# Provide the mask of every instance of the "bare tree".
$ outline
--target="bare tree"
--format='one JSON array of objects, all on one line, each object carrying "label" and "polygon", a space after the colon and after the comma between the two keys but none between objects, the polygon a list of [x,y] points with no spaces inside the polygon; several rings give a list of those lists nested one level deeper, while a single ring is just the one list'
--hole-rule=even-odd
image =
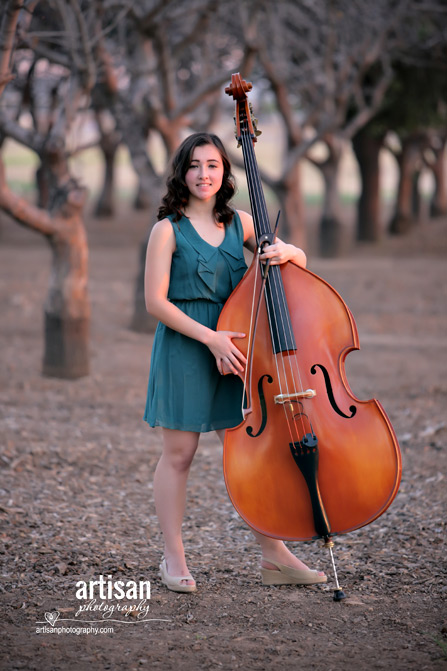
[{"label": "bare tree", "polygon": [[[213,121],[221,92],[231,73],[231,62],[237,68],[246,68],[252,54],[240,43],[241,35],[234,35],[228,24],[228,5],[224,8],[209,0],[194,0],[186,4],[178,0],[167,2],[146,2],[130,6],[129,11],[122,16],[120,30],[109,37],[98,39],[98,54],[102,63],[94,93],[93,102],[95,109],[101,113],[105,111],[113,117],[116,130],[121,140],[129,149],[131,160],[139,180],[139,187],[135,203],[137,207],[149,207],[152,201],[158,202],[160,187],[160,170],[148,150],[147,141],[150,136],[156,134],[161,138],[167,159],[174,152],[187,130],[196,127],[207,128]],[[106,4],[108,12],[124,10],[127,4],[119,0]]]},{"label": "bare tree", "polygon": [[357,241],[376,242],[382,237],[382,229],[380,215],[380,169],[379,165],[380,153],[384,146],[386,131],[379,125],[375,129],[370,122],[356,132],[352,139],[352,144],[359,168],[361,184],[361,191],[357,206]]},{"label": "bare tree", "polygon": [[324,196],[323,209],[320,224],[320,255],[325,256],[335,256],[341,253],[343,242],[341,218],[340,197],[337,179],[339,172],[339,168],[344,148],[344,143],[340,136],[334,133],[328,133],[322,139],[328,153],[324,159],[315,159],[310,151],[306,155],[307,159],[320,170],[324,181]]},{"label": "bare tree", "polygon": [[[262,178],[278,197],[283,215],[282,220],[283,235],[292,237],[300,244],[305,245],[305,231],[300,179],[300,160],[307,157],[321,170],[325,186],[325,192],[321,228],[321,251],[326,254],[334,253],[338,245],[337,230],[341,230],[337,215],[336,183],[340,153],[334,149],[340,140],[356,136],[355,149],[359,158],[368,156],[366,148],[369,138],[362,130],[380,110],[388,90],[395,77],[394,62],[405,53],[420,58],[421,46],[436,48],[442,41],[442,3],[410,3],[405,0],[380,0],[370,4],[355,0],[319,0],[296,3],[291,0],[264,1],[246,4],[256,6],[257,31],[249,37],[258,54],[263,73],[268,81],[284,126],[286,138],[282,173],[276,180],[263,171]],[[335,138],[327,146],[327,157],[319,162],[309,150],[315,143],[329,137]],[[363,239],[378,239],[379,227],[374,215],[368,224],[369,230],[360,230],[359,237]],[[384,133],[372,133],[376,142],[369,142],[377,159]],[[361,165],[362,178],[373,179],[372,168]],[[362,194],[361,211],[373,201]],[[378,186],[378,171],[373,178]],[[438,25],[437,33],[429,24]],[[261,37],[268,34],[268,40]]]},{"label": "bare tree", "polygon": [[[446,124],[447,92],[445,85],[447,44],[445,29],[445,3],[435,1],[428,3],[409,3],[399,27],[398,36],[392,54],[393,79],[379,110],[369,123],[358,131],[352,141],[362,177],[362,189],[359,202],[357,234],[359,240],[379,240],[383,228],[380,223],[379,154],[382,148],[388,146],[396,156],[399,173],[399,181],[395,212],[390,227],[392,233],[405,233],[417,220],[419,196],[418,187],[419,175],[424,162],[437,173],[443,170],[442,149],[439,157],[438,151],[443,146],[442,138]],[[399,137],[399,143],[390,143],[387,135],[390,131]],[[439,194],[443,194],[443,182],[441,177]]]},{"label": "bare tree", "polygon": [[[166,163],[187,132],[195,128],[205,129],[213,123],[224,84],[229,80],[232,70],[249,68],[253,57],[252,47],[244,45],[242,37],[243,31],[228,6],[208,0],[197,0],[187,3],[176,0],[167,2],[145,2],[133,5],[122,18],[120,31],[99,39],[97,50],[101,68],[93,95],[93,103],[99,119],[106,112],[114,118],[114,132],[128,148],[132,164],[139,182],[135,205],[147,209],[149,224],[154,223],[161,194],[164,170]],[[145,310],[143,284],[147,238],[141,244],[139,270],[136,283],[135,306],[132,327],[136,330],[149,330],[155,325]],[[155,134],[161,139],[165,154],[163,166],[148,152],[148,138]],[[107,12],[124,10],[124,2],[107,3]],[[229,4],[237,12],[238,3]]]},{"label": "bare tree", "polygon": [[17,24],[20,12],[24,5],[24,0],[8,0],[4,9],[3,19],[0,30],[0,97],[3,92],[5,87],[14,77],[10,70],[10,63],[13,50],[14,41]]},{"label": "bare tree", "polygon": [[387,145],[388,149],[394,154],[399,168],[399,178],[396,201],[395,212],[389,227],[390,233],[395,234],[402,234],[407,233],[416,221],[419,208],[415,203],[415,186],[423,165],[423,154],[428,145],[428,140],[426,132],[414,132],[402,138],[399,149],[395,150],[391,144]]},{"label": "bare tree", "polygon": [[[300,182],[300,160],[307,156],[310,148],[320,139],[336,132],[342,138],[349,138],[371,118],[379,107],[392,77],[391,60],[391,49],[396,37],[397,28],[406,4],[403,0],[380,0],[373,5],[355,1],[339,0],[296,3],[291,0],[279,0],[274,3],[260,2],[256,46],[265,76],[268,80],[285,128],[286,142],[282,174],[276,180],[264,174],[263,178],[277,195],[284,215],[282,226],[284,234],[292,237],[300,244],[305,244],[304,218]],[[327,188],[327,199],[333,199],[338,153],[330,149],[328,159],[320,165]],[[268,32],[270,40],[260,38]],[[329,212],[329,201],[323,211]]]},{"label": "bare tree", "polygon": [[[89,373],[88,339],[90,311],[87,289],[87,246],[83,217],[86,192],[70,174],[68,148],[66,143],[69,131],[80,109],[84,108],[95,79],[95,65],[91,48],[93,14],[90,7],[78,0],[67,3],[56,0],[23,2],[18,0],[8,2],[7,20],[3,23],[0,41],[3,48],[3,58],[12,64],[12,79],[3,93],[9,104],[0,110],[0,130],[3,136],[12,138],[35,152],[41,160],[41,178],[47,189],[46,207],[35,207],[11,192],[7,185],[3,167],[0,171],[0,207],[18,222],[44,235],[52,250],[52,270],[49,290],[45,306],[45,350],[43,366],[44,374],[66,378],[77,378]],[[23,113],[27,108],[35,125],[30,129],[22,123]],[[12,39],[14,24],[17,31]]]}]

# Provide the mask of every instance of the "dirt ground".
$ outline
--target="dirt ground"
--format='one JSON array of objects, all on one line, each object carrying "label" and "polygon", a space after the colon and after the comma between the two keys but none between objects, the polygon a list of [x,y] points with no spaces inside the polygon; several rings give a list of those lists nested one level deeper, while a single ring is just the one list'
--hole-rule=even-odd
[{"label": "dirt ground", "polygon": [[[124,212],[128,225],[107,221],[90,223],[90,290],[92,307],[91,376],[72,382],[41,377],[43,305],[49,274],[50,252],[40,238],[7,221],[2,224],[0,244],[0,371],[1,501],[3,577],[0,596],[2,606],[1,669],[13,670],[180,669],[314,669],[320,671],[366,669],[445,669],[447,665],[447,585],[445,568],[446,468],[446,286],[447,221],[425,222],[403,239],[388,240],[376,247],[359,247],[339,260],[310,259],[309,266],[339,290],[356,317],[362,349],[347,358],[347,376],[354,394],[361,399],[378,398],[386,409],[401,443],[404,475],[398,497],[386,513],[371,525],[336,540],[335,552],[340,580],[348,598],[337,604],[332,599],[333,582],[329,557],[319,543],[290,544],[306,562],[329,573],[327,587],[263,587],[260,582],[258,549],[228,500],[222,475],[220,446],[213,434],[204,436],[191,473],[184,533],[189,565],[198,583],[198,592],[186,596],[166,591],[158,575],[162,544],[152,501],[152,474],[160,452],[161,436],[142,422],[152,337],[129,331],[138,247],[146,223]],[[96,602],[76,598],[76,582],[98,580],[101,574],[107,581],[151,581],[151,598],[131,614],[116,607],[130,601],[95,596]],[[88,626],[102,628],[108,624],[114,632],[77,633]],[[110,611],[92,610],[102,604]]]}]

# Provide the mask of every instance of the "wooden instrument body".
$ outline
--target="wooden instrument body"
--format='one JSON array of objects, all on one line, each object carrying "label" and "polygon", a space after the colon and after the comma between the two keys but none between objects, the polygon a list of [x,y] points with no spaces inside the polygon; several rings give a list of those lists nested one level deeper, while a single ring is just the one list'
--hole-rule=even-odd
[{"label": "wooden instrument body", "polygon": [[[318,480],[321,497],[330,525],[330,535],[345,533],[366,525],[382,514],[397,494],[401,476],[400,450],[391,424],[378,400],[361,401],[355,398],[346,381],[344,362],[348,352],[359,348],[358,334],[352,314],[338,293],[325,281],[313,273],[288,262],[280,268],[297,350],[273,354],[265,297],[262,301],[253,351],[252,370],[248,392],[251,410],[240,425],[226,432],[224,448],[224,473],[227,490],[235,508],[250,526],[264,535],[287,540],[309,540],[317,537],[308,487],[294,460],[289,446],[294,437],[290,432],[290,421],[301,417],[317,436],[319,453]],[[223,308],[217,329],[246,332],[247,338],[235,341],[243,353],[247,355],[252,300],[259,294],[261,280],[257,257]],[[293,412],[285,405],[275,403],[275,397],[291,387],[297,390],[315,389],[316,396],[293,403]]]}]

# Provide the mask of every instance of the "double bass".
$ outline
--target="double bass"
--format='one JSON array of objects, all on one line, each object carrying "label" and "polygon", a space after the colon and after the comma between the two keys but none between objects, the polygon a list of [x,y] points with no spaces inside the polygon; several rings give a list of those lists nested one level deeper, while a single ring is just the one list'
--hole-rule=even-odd
[{"label": "double bass", "polygon": [[349,388],[344,367],[346,355],[360,348],[355,320],[346,303],[330,284],[312,272],[288,262],[280,266],[260,262],[259,256],[264,246],[274,241],[275,233],[271,228],[254,149],[258,131],[246,96],[253,86],[234,73],[230,85],[224,90],[236,100],[236,135],[243,154],[257,245],[251,266],[224,306],[217,326],[220,330],[245,332],[248,336],[237,344],[247,359],[244,380],[243,420],[239,426],[226,430],[223,461],[225,484],[234,507],[251,528],[266,536],[291,541],[322,539],[330,551],[335,577],[334,600],[340,601],[345,596],[338,582],[332,551],[334,536],[347,533],[371,523],[387,509],[397,494],[401,476],[401,456],[396,436],[384,409],[377,400],[358,400]]}]

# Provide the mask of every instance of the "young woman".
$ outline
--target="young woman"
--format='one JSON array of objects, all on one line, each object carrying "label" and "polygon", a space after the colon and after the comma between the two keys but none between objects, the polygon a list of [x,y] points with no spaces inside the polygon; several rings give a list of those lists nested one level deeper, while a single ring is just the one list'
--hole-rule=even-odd
[{"label": "young woman", "polygon": [[[174,157],[165,195],[148,243],[145,282],[146,310],[159,319],[152,352],[145,419],[150,425],[163,427],[163,451],[155,472],[154,491],[156,509],[164,540],[164,558],[160,566],[161,580],[169,589],[180,592],[193,592],[197,585],[187,569],[181,531],[185,507],[187,478],[201,432],[215,430],[223,443],[225,428],[237,426],[241,422],[242,382],[237,373],[243,372],[246,360],[237,346],[237,340],[245,337],[245,333],[216,331],[217,320],[224,303],[247,269],[242,246],[255,250],[255,237],[252,217],[245,212],[233,210],[228,204],[235,190],[229,159],[219,138],[213,134],[199,133],[189,136],[182,144]],[[262,550],[261,572],[263,584],[313,584],[327,581],[323,573],[309,570],[282,542],[252,531]],[[272,265],[289,261],[305,267],[306,259],[303,251],[278,239],[265,249],[260,259],[269,259]]]}]

